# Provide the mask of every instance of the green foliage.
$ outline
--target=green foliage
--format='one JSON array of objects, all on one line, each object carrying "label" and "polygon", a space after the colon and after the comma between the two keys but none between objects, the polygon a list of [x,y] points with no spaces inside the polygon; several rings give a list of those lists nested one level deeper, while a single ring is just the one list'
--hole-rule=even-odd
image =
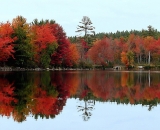
[{"label": "green foliage", "polygon": [[57,97],[58,95],[58,93],[55,87],[55,86],[52,85],[51,80],[51,76],[50,72],[46,71],[44,72],[40,72],[41,78],[41,87],[44,88],[42,89],[46,91],[48,96]]},{"label": "green foliage", "polygon": [[142,33],[143,38],[144,37],[151,36],[155,38],[155,39],[159,39],[157,38],[160,37],[160,31],[159,33],[156,28],[155,30],[150,24],[148,27],[148,30],[144,30],[143,28]]},{"label": "green foliage", "polygon": [[57,45],[55,44],[52,44],[48,45],[48,47],[44,50],[43,50],[41,55],[40,60],[41,67],[46,68],[50,67],[51,57],[51,56],[57,48]]},{"label": "green foliage", "polygon": [[32,45],[30,43],[30,39],[27,35],[27,30],[24,29],[23,26],[19,26],[16,28],[14,28],[14,37],[17,37],[17,40],[13,43],[15,44],[14,48],[15,52],[14,56],[15,58],[14,62],[14,66],[25,67],[31,67],[31,63],[32,65],[35,63],[31,62],[31,61],[33,57],[34,52],[32,50]]},{"label": "green foliage", "polygon": [[134,53],[132,51],[128,51],[127,54],[128,62],[130,66],[132,66],[134,62]]},{"label": "green foliage", "polygon": [[149,24],[148,29],[149,30],[142,29],[141,31],[137,30],[133,30],[129,31],[125,30],[127,31],[118,31],[114,33],[113,32],[105,33],[106,32],[100,33],[98,33],[94,36],[98,39],[101,39],[105,37],[109,37],[110,39],[110,37],[114,39],[119,38],[123,36],[124,38],[128,38],[130,34],[132,34],[145,37],[149,36],[153,36],[155,39],[159,39],[157,38],[160,37],[160,32],[155,29],[151,26]]},{"label": "green foliage", "polygon": [[95,37],[95,30],[94,32],[95,27],[92,26],[92,23],[89,17],[85,16],[84,15],[81,22],[78,22],[82,24],[83,25],[78,25],[76,33],[77,32],[84,32],[84,36],[83,37],[85,41],[86,43],[87,41],[88,46],[89,44],[90,46],[95,39],[94,35]]},{"label": "green foliage", "polygon": [[93,67],[91,63],[89,63],[81,61],[79,64],[79,68],[86,69],[92,69]]},{"label": "green foliage", "polygon": [[[71,59],[70,60],[71,55],[66,58],[68,62],[61,63],[64,57],[70,50],[65,50],[67,43],[76,43],[78,52],[79,50],[79,59],[77,58],[80,62],[78,66],[75,62],[74,68],[78,67],[81,68],[92,68],[92,64],[88,62],[88,59],[86,58],[88,50],[92,48],[95,42],[96,41],[105,37],[107,37],[111,40],[110,44],[111,48],[114,53],[109,53],[114,56],[114,64],[120,64],[120,54],[122,51],[127,52],[127,61],[128,67],[133,67],[134,61],[140,63],[145,63],[151,59],[151,62],[157,65],[159,64],[159,47],[155,48],[154,46],[150,47],[150,46],[146,48],[143,39],[149,36],[153,38],[157,43],[158,38],[160,38],[160,32],[155,29],[150,25],[145,29],[139,30],[141,31],[135,30],[127,31],[116,31],[115,33],[111,32],[106,33],[104,32],[95,34],[94,29],[96,28],[92,26],[91,19],[85,15],[79,23],[82,25],[78,25],[76,32],[83,32],[85,35],[76,37],[78,36],[69,37],[70,42],[68,40],[64,31],[62,27],[57,24],[54,20],[43,20],[38,21],[38,19],[34,19],[32,23],[30,24],[27,23],[25,18],[21,16],[17,16],[12,22],[12,26],[14,31],[12,38],[16,37],[16,41],[14,38],[14,52],[15,50],[14,57],[15,59],[10,58],[6,63],[6,65],[16,67],[26,68],[39,67],[46,68],[51,67],[51,56],[53,56],[53,53],[56,54],[52,59],[53,61],[53,65],[63,66],[67,67],[71,67],[70,63]],[[36,31],[36,27],[40,27],[46,25],[52,30],[47,32],[55,37],[55,41],[61,46],[57,47],[55,44],[51,44],[46,47],[45,44],[49,37],[48,35],[45,39],[43,39],[46,34],[42,28],[41,32],[45,35],[35,35],[40,33]],[[36,41],[36,44],[40,45],[41,41],[43,41],[39,52],[35,49],[37,49],[35,44],[32,44]],[[113,65],[106,64],[101,64],[103,69],[108,67],[112,67]],[[132,40],[132,42],[129,42],[131,33],[135,35]],[[148,49],[152,51],[149,59],[147,53]],[[123,41],[120,40],[123,36]],[[137,36],[141,37],[138,39]],[[39,39],[37,41],[34,39]],[[136,40],[138,40],[136,45]],[[150,68],[149,66],[145,68]],[[155,54],[156,56],[152,55]]]},{"label": "green foliage", "polygon": [[145,65],[144,68],[145,70],[149,70],[155,68],[155,66],[151,65]]},{"label": "green foliage", "polygon": [[43,25],[48,23],[53,24],[55,24],[55,21],[53,20],[47,20],[49,19],[43,20],[43,19],[39,21],[37,20],[39,19],[34,19],[32,23],[32,25]]}]

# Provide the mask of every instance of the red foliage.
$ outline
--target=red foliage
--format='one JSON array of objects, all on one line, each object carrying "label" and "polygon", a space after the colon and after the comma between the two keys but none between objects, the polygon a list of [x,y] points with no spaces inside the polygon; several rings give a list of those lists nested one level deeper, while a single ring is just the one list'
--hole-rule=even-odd
[{"label": "red foliage", "polygon": [[16,103],[17,101],[14,97],[14,90],[13,83],[9,83],[6,79],[0,79],[0,113],[1,115],[10,116],[12,111],[13,111],[14,107],[11,103],[14,103],[12,102]]},{"label": "red foliage", "polygon": [[47,96],[47,95],[46,91],[42,90],[41,88],[37,88],[35,92],[36,92],[34,96],[35,105],[34,105],[32,109],[33,113],[34,114],[38,114],[40,113],[45,115],[48,116],[51,114],[52,114],[52,108],[55,103],[57,99],[55,97]]},{"label": "red foliage", "polygon": [[50,27],[52,35],[54,35],[57,40],[58,45],[65,43],[66,39],[66,33],[64,32],[62,27],[58,24],[50,24]]},{"label": "red foliage", "polygon": [[88,46],[86,41],[83,39],[81,39],[81,43],[83,50],[84,48],[85,54],[89,48],[89,46]]},{"label": "red foliage", "polygon": [[89,46],[88,46],[86,41],[83,39],[81,39],[79,44],[77,46],[79,53],[81,62],[82,61],[84,61],[87,57],[87,52],[89,48]]},{"label": "red foliage", "polygon": [[104,74],[106,73],[101,72],[103,73],[93,74],[92,79],[91,77],[88,81],[87,79],[87,83],[88,87],[92,90],[94,96],[98,97],[96,98],[101,98],[105,100],[108,99],[113,96],[112,94],[114,83],[113,77],[108,76],[110,77],[108,77]]},{"label": "red foliage", "polygon": [[56,66],[58,66],[62,65],[66,67],[69,67],[73,65],[73,63],[76,63],[78,58],[78,53],[75,47],[74,48],[66,37],[66,35],[61,26],[57,24],[51,24],[50,27],[51,25],[52,34],[56,37],[58,45],[58,47],[55,53],[53,53],[51,63]]},{"label": "red foliage", "polygon": [[149,47],[152,52],[158,54],[160,54],[160,37],[159,39],[152,43]]},{"label": "red foliage", "polygon": [[0,25],[0,61],[6,61],[9,59],[7,58],[13,57],[14,50],[14,46],[13,43],[15,39],[11,37],[11,36],[13,32],[13,30],[10,23],[6,22],[8,23],[3,24],[2,22]]},{"label": "red foliage", "polygon": [[52,33],[52,31],[49,24],[44,24],[46,25],[42,25],[40,26],[36,25],[34,26],[32,31],[35,33],[34,41],[33,41],[35,48],[36,56],[35,54],[36,61],[39,61],[39,59],[41,55],[40,55],[43,50],[46,49],[49,44],[56,44],[56,38]]},{"label": "red foliage", "polygon": [[64,43],[59,45],[56,52],[52,55],[52,59],[51,63],[54,65],[59,66],[60,65],[71,66],[72,65],[70,61],[67,59],[69,58],[68,55],[69,49],[69,45],[70,43],[66,40]]},{"label": "red foliage", "polygon": [[111,46],[110,41],[108,38],[104,38],[104,39],[97,41],[93,46],[88,52],[88,55],[94,63],[99,64],[107,63],[109,61],[113,61],[113,57],[114,55],[112,54],[112,50],[110,44]]},{"label": "red foliage", "polygon": [[55,85],[59,93],[59,96],[64,99],[68,98],[69,96],[74,94],[76,92],[77,88],[79,85],[79,78],[77,74],[67,73],[53,73],[51,77],[52,79],[52,83],[54,87]]}]

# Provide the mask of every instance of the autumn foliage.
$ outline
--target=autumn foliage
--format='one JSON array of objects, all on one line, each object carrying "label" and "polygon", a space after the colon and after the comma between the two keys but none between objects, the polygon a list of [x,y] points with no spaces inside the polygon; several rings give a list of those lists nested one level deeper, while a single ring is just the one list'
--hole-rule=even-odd
[{"label": "autumn foliage", "polygon": [[56,42],[56,38],[55,37],[51,32],[51,30],[49,24],[44,25],[38,26],[38,25],[34,27],[33,28],[35,32],[35,39],[33,40],[35,45],[35,49],[36,49],[35,51],[39,53],[44,49],[46,49],[48,44],[52,44],[52,43]]},{"label": "autumn foliage", "polygon": [[57,66],[61,66],[61,65],[65,67],[70,67],[74,65],[75,64],[77,64],[79,57],[78,51],[75,45],[71,44],[69,40],[67,38],[65,33],[60,25],[56,24],[52,24],[51,27],[52,32],[55,36],[57,40],[58,47],[54,53],[52,54],[51,63],[52,65]]},{"label": "autumn foliage", "polygon": [[92,61],[96,64],[102,65],[104,64],[108,64],[106,63],[111,62],[113,61],[113,57],[114,55],[112,53],[111,43],[109,42],[111,42],[110,39],[106,38],[104,38],[104,39],[96,41],[93,46],[88,52],[88,55]]},{"label": "autumn foliage", "polygon": [[0,24],[0,61],[1,63],[6,62],[7,65],[10,65],[15,67],[19,66],[20,67],[39,67],[43,68],[56,67],[71,67],[76,64],[78,64],[79,59],[79,55],[77,47],[75,45],[71,44],[64,31],[62,27],[58,24],[52,21],[47,20],[45,21],[43,20],[39,22],[38,20],[31,23],[32,24],[27,23],[26,19],[25,18],[21,16],[17,16],[17,17],[13,19],[11,25],[9,22]]},{"label": "autumn foliage", "polygon": [[15,50],[14,52],[14,47],[13,43],[15,39],[16,38],[12,38],[13,30],[10,23],[8,22],[6,23],[0,23],[0,62],[3,62],[9,60],[7,59],[11,57],[14,58],[13,52],[14,54]]},{"label": "autumn foliage", "polygon": [[47,24],[43,25],[34,25],[32,28],[33,35],[32,39],[33,37],[32,41],[34,49],[33,49],[35,53],[34,55],[35,61],[38,65],[39,66],[41,66],[41,58],[47,49],[48,48],[50,47],[48,46],[55,45],[55,47],[57,43],[56,42],[56,37],[52,34],[51,30],[52,31],[49,25],[50,24]]},{"label": "autumn foliage", "polygon": [[14,83],[9,83],[9,82],[8,80],[4,78],[0,78],[0,114],[3,116],[9,116],[7,117],[11,116],[11,112],[15,109],[14,108],[12,105],[13,103],[17,103],[17,99],[14,97],[14,95],[15,97],[14,92],[15,87],[14,89]]},{"label": "autumn foliage", "polygon": [[[15,76],[12,80],[15,82],[12,82],[8,75],[7,73],[5,79],[1,74],[0,77],[0,115],[10,117],[12,116],[15,121],[20,122],[26,120],[28,116],[33,115],[36,119],[41,118],[53,118],[61,112],[66,104],[68,98],[72,98],[75,97],[85,101],[89,100],[100,101],[106,102],[105,101],[130,104],[134,105],[137,104],[147,105],[151,103],[156,105],[160,100],[160,91],[159,74],[157,73],[150,74],[150,78],[148,73],[130,72],[126,71],[116,73],[112,71],[94,71],[90,72],[78,71],[74,72],[62,71],[57,72],[49,73],[44,73],[38,72],[33,73],[26,78],[23,74],[22,78],[19,77],[17,80]],[[24,78],[28,80],[28,83],[23,80]],[[149,78],[152,80],[149,83]]]},{"label": "autumn foliage", "polygon": [[[125,65],[126,67],[133,66],[139,64],[151,64],[157,65],[160,63],[159,59],[160,49],[160,43],[159,37],[150,34],[155,33],[150,25],[149,27],[148,35],[144,35],[142,30],[142,35],[136,34],[135,32],[129,34],[125,37],[120,35],[119,38],[111,37],[107,35],[97,39],[96,35],[90,35],[86,32],[85,37],[76,37],[68,38],[62,26],[57,23],[53,20],[44,20],[38,21],[36,18],[32,23],[27,23],[27,19],[21,16],[18,16],[12,20],[12,24],[8,22],[0,24],[0,61],[1,66],[6,64],[6,65],[15,67],[30,68],[40,67],[41,68],[69,68],[73,67],[86,68],[92,68],[92,65],[97,66],[108,67],[112,67],[115,65]],[[91,31],[88,27],[86,31]],[[78,31],[85,31],[83,29]],[[80,28],[83,26],[79,26]]]}]

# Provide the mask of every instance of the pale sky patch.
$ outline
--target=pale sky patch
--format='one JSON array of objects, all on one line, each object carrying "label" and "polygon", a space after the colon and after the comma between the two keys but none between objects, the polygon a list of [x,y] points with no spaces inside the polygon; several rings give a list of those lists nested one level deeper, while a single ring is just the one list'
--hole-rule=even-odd
[{"label": "pale sky patch", "polygon": [[76,28],[83,16],[88,16],[91,20],[95,29],[96,33],[103,32],[116,32],[117,30],[122,31],[128,30],[128,31],[136,29],[137,30],[147,29],[147,26],[150,25],[156,29],[160,31],[160,13],[159,15],[160,10],[159,6],[160,4],[160,0],[120,0],[121,1],[115,0],[75,0],[30,0],[0,0],[1,5],[0,12],[0,22],[6,22],[7,20],[12,21],[12,19],[20,15],[26,18],[29,23],[33,21],[36,17],[38,20],[45,19],[52,19],[62,26],[68,37],[69,36],[73,36],[77,35]]}]

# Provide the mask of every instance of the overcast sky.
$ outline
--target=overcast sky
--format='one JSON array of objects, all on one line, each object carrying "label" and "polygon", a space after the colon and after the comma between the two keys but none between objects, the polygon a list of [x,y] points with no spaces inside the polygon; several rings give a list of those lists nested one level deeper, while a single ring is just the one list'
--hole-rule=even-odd
[{"label": "overcast sky", "polygon": [[79,35],[75,32],[77,26],[81,20],[83,16],[88,16],[91,20],[95,29],[95,33],[104,32],[116,32],[117,30],[121,31],[126,30],[130,31],[135,29],[138,30],[147,29],[147,26],[150,25],[156,29],[160,31],[160,0],[0,0],[0,22],[6,22],[7,20],[12,21],[12,19],[19,15],[20,15],[26,18],[28,23],[32,22],[36,17],[38,20],[45,19],[53,19],[62,26],[67,36],[72,36]]}]

